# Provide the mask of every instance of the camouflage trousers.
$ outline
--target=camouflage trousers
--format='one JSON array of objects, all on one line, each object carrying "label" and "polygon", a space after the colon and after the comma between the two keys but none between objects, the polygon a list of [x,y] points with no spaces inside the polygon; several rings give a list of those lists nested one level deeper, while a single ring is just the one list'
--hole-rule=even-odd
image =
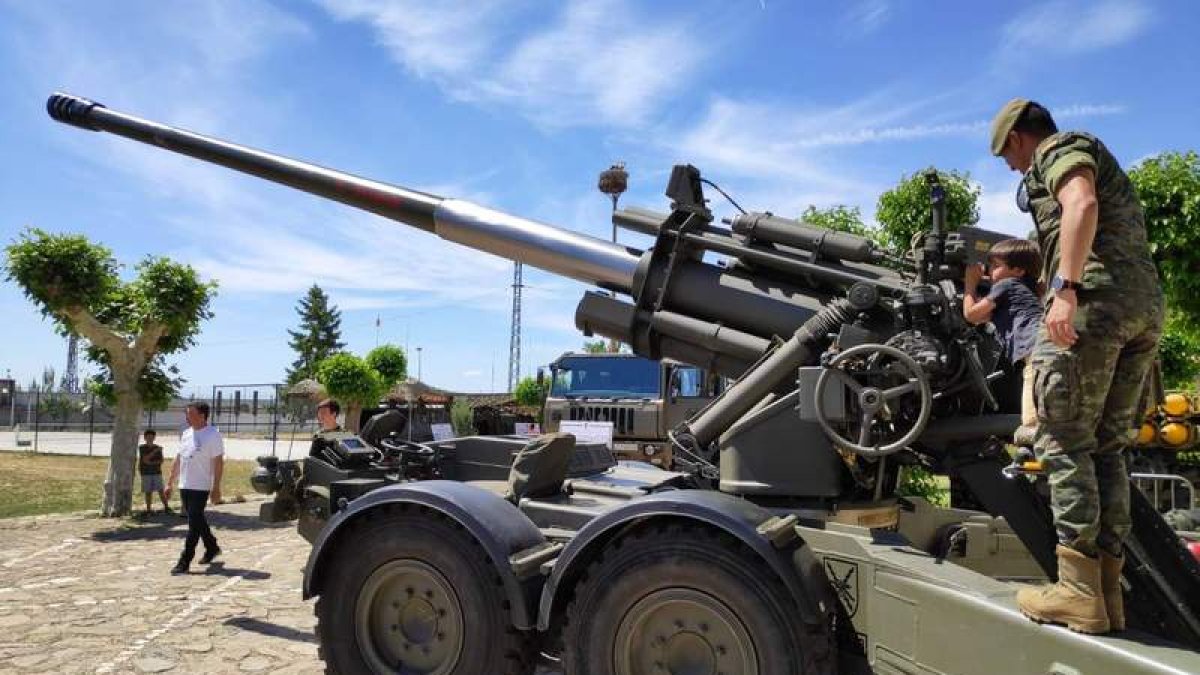
[{"label": "camouflage trousers", "polygon": [[1162,296],[1155,294],[1081,292],[1074,323],[1079,340],[1067,349],[1053,344],[1043,322],[1032,357],[1034,373],[1034,402],[1039,420],[1034,449],[1043,464],[1051,487],[1051,506],[1060,542],[1090,556],[1096,555],[1099,547],[1117,555],[1131,528],[1128,475],[1124,452],[1135,438],[1139,403],[1146,377],[1156,357],[1164,312]]}]

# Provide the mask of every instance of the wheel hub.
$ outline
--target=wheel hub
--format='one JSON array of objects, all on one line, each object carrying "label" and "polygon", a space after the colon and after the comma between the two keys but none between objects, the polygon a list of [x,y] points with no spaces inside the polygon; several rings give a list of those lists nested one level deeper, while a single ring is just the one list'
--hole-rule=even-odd
[{"label": "wheel hub", "polygon": [[369,666],[377,673],[397,671],[443,675],[453,672],[462,651],[464,630],[461,606],[452,586],[437,570],[422,562],[413,560],[397,560],[382,565],[368,578],[360,591],[356,608],[356,635],[362,652]]},{"label": "wheel hub", "polygon": [[399,613],[399,626],[404,639],[419,644],[424,644],[432,641],[436,634],[438,625],[437,609],[430,603],[418,598],[406,604],[402,603]]},{"label": "wheel hub", "polygon": [[884,396],[882,391],[873,387],[865,387],[859,394],[859,404],[863,411],[873,415],[881,410],[884,404]]},{"label": "wheel hub", "polygon": [[713,645],[709,644],[704,638],[694,633],[685,631],[676,634],[669,639],[664,648],[666,671],[674,675],[707,675],[716,672],[716,664],[717,660]]},{"label": "wheel hub", "polygon": [[748,630],[732,610],[719,599],[706,593],[692,589],[670,588],[653,592],[635,603],[621,620],[613,646],[613,658],[618,675],[660,674],[665,675],[733,675],[737,673],[752,675],[758,672],[755,647]]}]

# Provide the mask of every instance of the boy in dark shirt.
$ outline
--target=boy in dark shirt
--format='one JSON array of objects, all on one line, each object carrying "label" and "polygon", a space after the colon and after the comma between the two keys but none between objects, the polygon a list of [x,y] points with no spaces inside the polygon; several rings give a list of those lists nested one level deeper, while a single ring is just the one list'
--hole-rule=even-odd
[{"label": "boy in dark shirt", "polygon": [[1037,425],[1037,414],[1033,402],[1032,377],[1030,357],[1043,316],[1042,297],[1044,291],[1040,287],[1041,255],[1037,244],[1025,239],[1009,239],[996,243],[988,253],[989,276],[992,283],[990,291],[982,298],[978,296],[978,284],[983,275],[982,266],[970,266],[966,271],[963,313],[968,323],[979,324],[989,321],[994,325],[1008,361],[1012,364],[1014,372],[1024,371],[1021,405],[1022,426],[1017,432],[1015,440],[1018,445],[1030,445]]},{"label": "boy in dark shirt", "polygon": [[171,513],[165,494],[162,474],[163,448],[155,443],[156,432],[152,430],[145,430],[144,435],[144,443],[139,446],[139,462],[138,467],[145,500],[147,516],[152,513],[152,494],[157,492],[163,505],[164,512]]}]

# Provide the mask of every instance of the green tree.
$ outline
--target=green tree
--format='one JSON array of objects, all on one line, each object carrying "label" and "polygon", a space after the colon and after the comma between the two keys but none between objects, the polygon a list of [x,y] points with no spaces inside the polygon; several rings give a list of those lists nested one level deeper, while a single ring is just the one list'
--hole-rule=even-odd
[{"label": "green tree", "polygon": [[1194,327],[1200,327],[1200,274],[1195,273],[1200,267],[1200,158],[1194,150],[1186,153],[1166,152],[1143,161],[1128,172],[1143,207],[1152,256],[1158,268],[1170,306],[1179,312],[1183,321]]},{"label": "green tree", "polygon": [[1183,323],[1178,312],[1169,312],[1159,347],[1159,355],[1162,372],[1163,386],[1168,389],[1185,389],[1195,387],[1200,373],[1200,333]]},{"label": "green tree", "polygon": [[601,354],[609,352],[609,343],[602,339],[596,339],[598,340],[584,341],[582,349],[584,353],[591,354]]},{"label": "green tree", "polygon": [[539,383],[535,378],[527,377],[519,381],[513,393],[514,397],[518,404],[531,407],[541,407],[548,393],[549,383],[546,379]]},{"label": "green tree", "polygon": [[38,416],[50,422],[57,421],[65,425],[71,412],[75,407],[69,395],[65,393],[49,391],[41,394],[38,406]]},{"label": "green tree", "polygon": [[365,358],[366,363],[379,374],[383,386],[390,387],[403,380],[407,375],[407,362],[406,355],[403,349],[397,346],[389,344],[384,344],[375,348],[368,353]]},{"label": "green tree", "polygon": [[296,309],[301,319],[299,329],[287,331],[290,336],[289,345],[297,355],[286,375],[287,384],[291,385],[303,379],[315,377],[318,363],[342,349],[346,344],[340,341],[340,327],[341,315],[336,306],[330,306],[328,297],[320,287],[314,284],[298,303]]},{"label": "green tree", "polygon": [[39,229],[29,229],[6,249],[6,274],[64,335],[74,334],[88,341],[87,356],[101,367],[100,381],[108,383],[115,410],[112,444],[101,509],[103,516],[128,515],[132,506],[133,469],[136,459],[138,419],[147,400],[158,401],[155,386],[166,386],[173,395],[179,380],[161,379],[170,371],[163,366],[162,355],[176,353],[194,344],[202,322],[212,316],[210,306],[217,285],[203,282],[192,267],[150,255],[135,266],[136,277],[127,283],[119,277],[120,267],[109,249],[78,235],[51,234]]},{"label": "green tree", "polygon": [[801,215],[800,220],[809,224],[840,232],[843,232],[874,239],[878,236],[878,232],[864,223],[859,208],[843,205],[835,205],[822,209],[810,204]]},{"label": "green tree", "polygon": [[[184,381],[179,375],[179,368],[174,365],[168,365],[162,355],[156,355],[144,369],[139,378],[138,388],[141,393],[143,410],[158,411],[165,411],[171,402],[177,395]],[[117,403],[115,384],[109,371],[92,376],[86,387],[106,406],[115,407]],[[93,352],[93,348],[89,348],[89,358],[98,363],[104,357],[102,352]]]},{"label": "green tree", "polygon": [[476,433],[474,426],[474,407],[465,400],[457,399],[452,403],[450,411],[451,421],[456,436],[468,436]]},{"label": "green tree", "polygon": [[[888,249],[903,253],[910,249],[913,237],[918,232],[929,230],[932,226],[930,199],[930,188],[923,174],[919,172],[902,178],[897,186],[881,195],[877,203],[876,218],[880,225],[877,241]],[[979,218],[978,200],[980,193],[979,186],[970,182],[969,174],[954,171],[937,171],[946,194],[947,229],[954,230],[961,226],[975,224]]]},{"label": "green tree", "polygon": [[327,357],[318,363],[316,369],[316,379],[324,388],[328,395],[336,399],[346,407],[346,426],[348,430],[357,432],[363,405],[375,405],[387,388],[380,374],[363,359],[348,353],[342,352]]},{"label": "green tree", "polygon": [[1194,272],[1200,268],[1200,158],[1195,151],[1182,152],[1165,152],[1141,162],[1128,171],[1143,208],[1152,256],[1159,272],[1168,306],[1168,315],[1160,348],[1164,384],[1168,387],[1194,386],[1196,376],[1200,373],[1200,276]]}]

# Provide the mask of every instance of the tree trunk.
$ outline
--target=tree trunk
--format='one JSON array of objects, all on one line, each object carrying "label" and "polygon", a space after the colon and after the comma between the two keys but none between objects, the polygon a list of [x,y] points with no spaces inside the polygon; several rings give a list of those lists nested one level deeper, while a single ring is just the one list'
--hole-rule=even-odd
[{"label": "tree trunk", "polygon": [[135,465],[137,460],[138,424],[142,408],[142,402],[137,389],[137,373],[130,377],[122,377],[114,370],[116,405],[109,466],[105,483],[101,513],[107,517],[119,517],[129,515],[132,509],[132,499]]},{"label": "tree trunk", "polygon": [[345,429],[353,433],[358,433],[360,424],[360,420],[362,413],[362,404],[355,402],[348,402],[344,419],[345,423]]}]

